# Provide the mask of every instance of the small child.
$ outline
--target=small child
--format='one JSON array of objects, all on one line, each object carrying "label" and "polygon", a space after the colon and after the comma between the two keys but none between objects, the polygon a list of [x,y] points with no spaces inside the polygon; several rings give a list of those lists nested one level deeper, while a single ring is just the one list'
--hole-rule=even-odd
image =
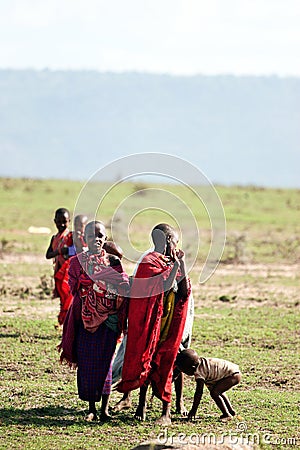
[{"label": "small child", "polygon": [[88,221],[88,217],[85,215],[80,214],[75,216],[74,221],[73,241],[72,246],[68,247],[68,251],[69,257],[70,257],[87,250],[88,248],[84,240],[84,235],[85,227]]},{"label": "small child", "polygon": [[56,210],[54,220],[56,227],[58,231],[57,234],[52,236],[51,241],[46,253],[46,258],[50,259],[54,258],[54,272],[56,273],[68,258],[68,247],[72,245],[73,241],[72,238],[72,234],[69,229],[70,219],[70,215],[69,211],[65,208],[60,208]]},{"label": "small child", "polygon": [[222,359],[199,357],[195,351],[191,349],[187,349],[178,354],[176,361],[176,365],[179,370],[190,376],[194,375],[197,384],[193,402],[192,408],[188,414],[188,420],[193,420],[195,416],[202,397],[204,384],[208,387],[211,396],[222,413],[220,420],[230,420],[236,413],[233,409],[228,398],[225,394],[226,391],[241,382],[241,374],[238,365]]},{"label": "small child", "polygon": [[54,268],[54,274],[55,288],[53,293],[53,297],[60,297],[60,312],[58,318],[59,325],[62,325],[72,300],[72,297],[68,283],[67,274],[67,267],[66,262],[69,257],[69,249],[73,244],[73,240],[72,233],[69,229],[70,219],[70,214],[68,210],[64,208],[58,208],[55,213],[54,221],[58,231],[56,235],[52,236],[49,246],[45,255],[48,260],[53,258]]}]

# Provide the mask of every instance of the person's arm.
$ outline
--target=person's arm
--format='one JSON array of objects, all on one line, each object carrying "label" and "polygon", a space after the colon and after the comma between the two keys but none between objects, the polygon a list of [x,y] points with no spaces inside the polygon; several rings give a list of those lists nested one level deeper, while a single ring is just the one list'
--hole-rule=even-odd
[{"label": "person's arm", "polygon": [[187,297],[189,292],[189,288],[186,273],[186,267],[185,263],[184,252],[181,250],[179,251],[183,253],[183,254],[179,260],[180,264],[180,267],[181,279],[178,284],[178,288],[180,292],[180,297],[185,298]]},{"label": "person's arm", "polygon": [[196,413],[202,397],[204,384],[204,380],[202,379],[197,379],[196,381],[197,385],[196,386],[196,390],[194,396],[193,404],[191,409],[189,413],[188,414],[188,420],[192,420],[195,419]]},{"label": "person's arm", "polygon": [[177,274],[180,263],[179,262],[177,258],[174,262],[173,268],[172,269],[168,277],[164,282],[164,290],[165,292],[169,291],[172,287]]},{"label": "person's arm", "polygon": [[58,254],[58,250],[56,250],[54,251],[52,247],[53,240],[54,236],[52,236],[49,247],[48,248],[45,256],[47,260],[48,259],[51,259],[57,256]]},{"label": "person's arm", "polygon": [[179,282],[178,287],[180,289],[181,297],[185,298],[188,294],[188,289],[186,273],[185,258],[185,253],[181,250],[175,250],[171,256],[174,261],[174,265],[170,273],[169,277],[165,280],[164,284],[164,288],[165,292],[171,289],[174,283],[177,274],[179,268],[182,275],[181,281]]},{"label": "person's arm", "polygon": [[53,250],[52,245],[54,237],[54,235],[51,239],[51,241],[46,253],[46,259],[50,259],[54,258],[60,254],[65,255],[69,254],[68,253],[68,247],[64,247],[60,249]]}]

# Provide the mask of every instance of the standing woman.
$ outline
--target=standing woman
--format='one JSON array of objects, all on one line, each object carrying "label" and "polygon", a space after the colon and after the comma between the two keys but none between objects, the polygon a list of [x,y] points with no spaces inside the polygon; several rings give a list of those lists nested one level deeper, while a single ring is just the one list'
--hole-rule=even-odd
[{"label": "standing woman", "polygon": [[74,299],[64,323],[62,341],[59,347],[61,351],[61,361],[66,360],[69,364],[77,367],[77,381],[79,398],[89,402],[88,421],[97,420],[97,413],[95,403],[101,401],[100,420],[104,421],[109,418],[108,409],[108,404],[111,387],[111,363],[118,338],[126,323],[126,316],[127,308],[125,298],[129,290],[128,275],[124,272],[119,257],[107,254],[103,248],[106,238],[106,232],[104,224],[98,221],[92,221],[87,224],[85,230],[85,240],[89,250],[71,258],[69,270],[69,283]]}]

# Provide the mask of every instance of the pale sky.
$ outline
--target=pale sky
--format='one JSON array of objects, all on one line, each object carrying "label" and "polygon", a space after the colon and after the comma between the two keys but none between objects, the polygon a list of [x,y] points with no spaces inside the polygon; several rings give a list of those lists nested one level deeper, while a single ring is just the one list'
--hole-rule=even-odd
[{"label": "pale sky", "polygon": [[91,0],[0,0],[0,68],[69,69],[93,69],[101,71],[135,71],[189,75],[194,74],[234,74],[300,76],[300,0]]}]

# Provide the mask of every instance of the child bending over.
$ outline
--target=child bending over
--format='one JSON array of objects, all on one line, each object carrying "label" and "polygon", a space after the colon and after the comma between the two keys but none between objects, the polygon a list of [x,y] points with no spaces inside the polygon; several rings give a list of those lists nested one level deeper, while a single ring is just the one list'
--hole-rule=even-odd
[{"label": "child bending over", "polygon": [[194,375],[197,384],[192,407],[188,415],[188,420],[193,420],[195,416],[202,397],[204,384],[208,387],[211,396],[222,413],[220,420],[230,420],[236,413],[233,409],[229,400],[225,393],[226,392],[241,381],[241,374],[238,365],[222,359],[199,357],[195,351],[191,349],[187,349],[178,354],[176,361],[176,365],[179,370],[190,376]]}]

